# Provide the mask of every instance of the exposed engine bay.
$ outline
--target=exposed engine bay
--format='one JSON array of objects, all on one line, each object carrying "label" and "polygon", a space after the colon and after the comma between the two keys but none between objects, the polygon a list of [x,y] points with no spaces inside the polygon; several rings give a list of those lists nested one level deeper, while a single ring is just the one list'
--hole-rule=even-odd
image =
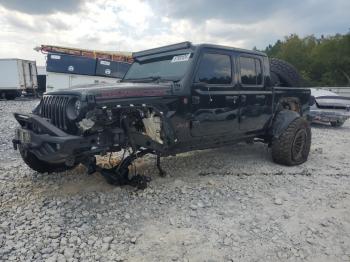
[{"label": "exposed engine bay", "polygon": [[164,144],[164,132],[162,120],[162,113],[155,110],[155,109],[146,107],[136,108],[128,107],[130,108],[115,108],[111,109],[105,108],[97,108],[86,113],[85,117],[77,123],[79,129],[78,134],[85,136],[108,132],[112,135],[114,141],[113,146],[126,147],[135,147],[142,146],[143,142],[141,145],[137,143],[140,135],[157,144],[162,145]]},{"label": "exposed engine bay", "polygon": [[97,166],[95,157],[90,157],[90,161],[84,164],[89,168],[88,174],[96,171],[100,172],[111,184],[120,185],[128,184],[140,188],[146,187],[149,178],[137,174],[129,178],[129,167],[135,159],[149,153],[157,154],[157,165],[160,175],[166,175],[160,166],[160,152],[156,149],[160,149],[164,144],[165,133],[163,128],[162,113],[152,108],[145,107],[137,108],[129,107],[127,108],[115,108],[111,109],[105,108],[100,109],[96,108],[86,113],[86,117],[79,121],[77,124],[81,136],[90,137],[97,136],[96,143],[91,147],[91,151],[96,150],[101,154],[109,152],[119,151],[124,148],[124,152],[129,148],[133,149],[125,159],[123,154],[120,165],[108,169]]}]

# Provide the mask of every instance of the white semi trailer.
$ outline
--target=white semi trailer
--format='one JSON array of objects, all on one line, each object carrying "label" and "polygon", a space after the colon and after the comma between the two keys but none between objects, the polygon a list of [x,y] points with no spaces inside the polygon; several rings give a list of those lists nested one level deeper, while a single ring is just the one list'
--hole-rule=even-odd
[{"label": "white semi trailer", "polygon": [[18,96],[20,96],[22,92],[31,93],[35,93],[38,85],[37,82],[37,73],[36,62],[27,60],[17,59],[0,59],[0,97],[10,100],[14,99]]}]

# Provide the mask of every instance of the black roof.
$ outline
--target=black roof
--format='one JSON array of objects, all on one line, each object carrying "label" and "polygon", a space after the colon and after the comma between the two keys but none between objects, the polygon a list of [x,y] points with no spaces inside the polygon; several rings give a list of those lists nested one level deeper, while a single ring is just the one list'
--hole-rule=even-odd
[{"label": "black roof", "polygon": [[206,43],[194,45],[191,42],[187,41],[175,44],[150,49],[133,53],[134,58],[146,56],[154,54],[162,53],[170,51],[174,51],[182,49],[195,48],[209,48],[225,50],[229,51],[233,51],[250,54],[258,55],[262,56],[266,56],[266,54],[262,52],[259,51],[249,50],[238,48],[219,45],[211,44],[204,44]]}]

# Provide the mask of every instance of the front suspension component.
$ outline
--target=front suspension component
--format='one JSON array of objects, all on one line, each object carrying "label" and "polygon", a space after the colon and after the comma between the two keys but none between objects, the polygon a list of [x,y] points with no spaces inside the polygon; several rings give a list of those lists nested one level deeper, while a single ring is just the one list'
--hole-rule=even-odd
[{"label": "front suspension component", "polygon": [[153,150],[147,149],[141,151],[133,153],[121,161],[117,166],[110,168],[103,168],[97,165],[95,160],[91,159],[88,164],[87,169],[88,167],[88,173],[91,174],[95,172],[99,172],[107,181],[108,183],[119,186],[130,185],[135,187],[139,189],[145,189],[147,186],[147,184],[151,179],[148,177],[137,174],[130,178],[129,177],[129,167],[134,160],[145,155],[149,153],[153,153]]}]

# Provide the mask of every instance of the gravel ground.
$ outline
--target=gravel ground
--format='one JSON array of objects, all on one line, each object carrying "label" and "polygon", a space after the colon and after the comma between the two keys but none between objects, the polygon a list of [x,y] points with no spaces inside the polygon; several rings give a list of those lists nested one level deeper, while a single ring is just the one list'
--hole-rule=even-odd
[{"label": "gravel ground", "polygon": [[312,148],[308,162],[298,167],[286,167],[273,164],[267,146],[260,144],[249,145],[239,144],[231,147],[187,153],[162,159],[163,166],[169,175],[165,178],[158,177],[153,156],[137,163],[139,173],[151,176],[153,180],[145,191],[138,191],[130,187],[114,187],[109,185],[97,174],[87,176],[81,167],[69,172],[48,175],[35,173],[23,163],[18,153],[12,150],[11,141],[16,123],[11,113],[17,111],[29,112],[37,101],[0,101],[0,162],[0,260],[9,261],[249,261],[350,261],[350,122],[338,129],[322,126],[314,126]]}]

